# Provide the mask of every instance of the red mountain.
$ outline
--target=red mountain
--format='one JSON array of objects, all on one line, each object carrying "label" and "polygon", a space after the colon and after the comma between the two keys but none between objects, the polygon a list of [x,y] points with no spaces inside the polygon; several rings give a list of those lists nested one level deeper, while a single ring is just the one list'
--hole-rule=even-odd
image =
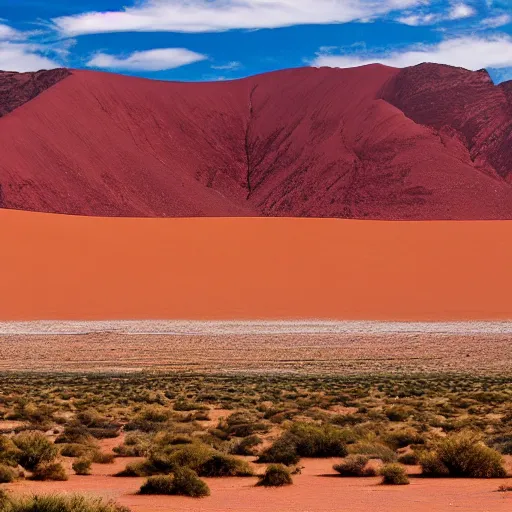
[{"label": "red mountain", "polygon": [[473,72],[441,65],[425,64],[401,70],[377,65],[351,69],[306,68],[276,72],[231,82],[205,83],[160,82],[99,72],[58,70],[25,74],[0,73],[0,130],[2,137],[0,168],[0,207],[58,213],[111,216],[302,216],[389,219],[512,219],[512,82],[495,87],[486,71]]}]

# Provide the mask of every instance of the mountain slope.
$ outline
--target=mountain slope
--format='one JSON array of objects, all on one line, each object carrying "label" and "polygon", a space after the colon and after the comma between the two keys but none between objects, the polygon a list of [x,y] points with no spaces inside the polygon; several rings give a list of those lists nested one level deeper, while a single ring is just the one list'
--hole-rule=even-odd
[{"label": "mountain slope", "polygon": [[111,216],[304,216],[385,219],[512,219],[511,152],[512,105],[510,84],[494,87],[487,74],[432,64],[400,70],[376,65],[344,70],[308,68],[282,71],[230,82],[188,84],[156,81],[88,71],[55,70],[37,96],[20,94],[15,81],[0,98],[21,98],[10,104],[0,122],[3,144],[0,166],[0,207],[60,213]]}]

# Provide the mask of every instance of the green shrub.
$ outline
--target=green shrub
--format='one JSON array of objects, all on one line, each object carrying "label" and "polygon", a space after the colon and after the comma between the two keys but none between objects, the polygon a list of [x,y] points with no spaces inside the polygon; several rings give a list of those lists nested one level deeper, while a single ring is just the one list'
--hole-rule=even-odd
[{"label": "green shrub", "polygon": [[297,452],[301,457],[343,457],[347,455],[346,438],[343,431],[333,426],[328,424],[320,426],[303,423],[296,423],[291,428],[289,432],[293,437],[295,441]]},{"label": "green shrub", "polygon": [[93,451],[92,454],[91,459],[93,463],[102,464],[111,464],[114,462],[115,458],[114,454],[106,453],[104,453],[100,451]]},{"label": "green shrub", "polygon": [[285,435],[278,439],[268,448],[261,454],[258,460],[259,463],[280,463],[288,466],[298,464],[300,457],[297,452],[297,447],[295,441],[289,436]]},{"label": "green shrub", "polygon": [[185,467],[177,469],[173,472],[174,480],[173,482],[174,486],[175,494],[180,495],[194,497],[202,497],[210,495],[210,490],[206,483],[200,479],[195,471]]},{"label": "green shrub", "polygon": [[402,465],[395,463],[391,463],[383,466],[379,473],[382,477],[382,484],[389,485],[406,485],[410,483],[409,478],[404,467]]},{"label": "green shrub", "polygon": [[413,429],[402,429],[386,434],[383,439],[385,443],[395,450],[400,448],[404,448],[411,445],[419,445],[424,443],[424,438],[417,432]]},{"label": "green shrub", "polygon": [[260,479],[257,485],[267,487],[278,487],[282,486],[291,485],[293,482],[290,472],[284,465],[278,464],[272,464],[266,469],[265,474],[259,477]]},{"label": "green shrub", "polygon": [[411,409],[403,406],[392,406],[386,409],[385,409],[384,413],[389,420],[393,422],[401,422],[407,420],[412,412]]},{"label": "green shrub", "polygon": [[18,467],[19,459],[21,452],[10,438],[2,435],[0,438],[0,462],[1,464],[13,467]]},{"label": "green shrub", "polygon": [[236,457],[220,454],[215,454],[201,465],[198,471],[199,476],[212,477],[224,477],[247,476],[253,476],[253,471],[246,461],[235,458]]},{"label": "green shrub", "polygon": [[76,458],[85,456],[91,453],[94,449],[93,447],[80,444],[71,444],[64,444],[60,450],[60,453],[63,457]]},{"label": "green shrub", "polygon": [[0,464],[0,484],[5,483],[10,483],[14,481],[18,476],[18,472],[16,470],[9,466],[2,464]]},{"label": "green shrub", "polygon": [[249,456],[254,454],[254,448],[262,443],[262,439],[256,435],[251,435],[241,440],[232,447],[231,452],[236,455]]},{"label": "green shrub", "polygon": [[433,451],[425,451],[420,454],[419,458],[419,462],[422,468],[422,474],[426,476],[437,477],[449,477],[450,475],[449,469],[445,466],[440,457],[438,453]]},{"label": "green shrub", "polygon": [[398,462],[405,465],[413,466],[419,464],[419,459],[418,455],[414,452],[408,452],[403,454],[398,457]]},{"label": "green shrub", "polygon": [[483,444],[477,435],[470,432],[463,432],[457,434],[453,434],[437,442],[431,451],[422,454],[420,458],[423,474],[429,476],[441,476],[477,478],[502,478],[506,476],[503,458],[499,453]]},{"label": "green shrub", "polygon": [[126,508],[111,502],[105,502],[100,499],[90,498],[81,496],[57,495],[36,496],[19,498],[10,498],[4,494],[0,499],[0,504],[2,512],[131,512]]},{"label": "green shrub", "polygon": [[119,437],[120,433],[119,429],[116,427],[110,428],[88,428],[88,432],[93,438],[98,439],[113,439]]},{"label": "green shrub", "polygon": [[114,448],[114,452],[121,457],[143,457],[148,455],[151,444],[151,438],[148,434],[136,433],[131,433],[126,436],[123,444]]},{"label": "green shrub", "polygon": [[156,423],[162,423],[167,422],[170,418],[171,414],[170,410],[162,406],[156,405],[151,405],[144,408],[137,416],[137,420],[142,421]]},{"label": "green shrub", "polygon": [[139,494],[146,495],[174,495],[174,480],[173,476],[166,475],[150,476],[140,489]]},{"label": "green shrub", "polygon": [[121,471],[113,476],[120,477],[144,477],[154,475],[160,472],[147,460],[143,461],[130,463]]},{"label": "green shrub", "polygon": [[197,403],[182,399],[179,399],[174,403],[173,408],[175,411],[186,412],[194,411],[199,410],[204,410],[202,411],[209,409],[205,406]]},{"label": "green shrub", "polygon": [[86,445],[94,445],[94,440],[93,436],[89,433],[88,429],[82,426],[70,426],[65,427],[64,432],[57,437],[54,444],[63,444]]},{"label": "green shrub", "polygon": [[187,467],[195,471],[199,470],[203,464],[211,458],[216,452],[210,447],[201,443],[192,443],[194,444],[172,446],[162,450],[156,450],[151,453],[149,459],[150,463],[161,472],[169,473],[173,471],[177,468],[183,467]]},{"label": "green shrub", "polygon": [[54,462],[58,454],[58,448],[45,436],[41,433],[37,432],[24,432],[14,437],[13,442],[20,451],[18,458],[19,464],[29,471],[33,471],[38,465]]},{"label": "green shrub", "polygon": [[69,479],[64,468],[61,463],[51,462],[47,462],[40,464],[34,468],[32,475],[32,480],[45,481],[65,481]]},{"label": "green shrub", "polygon": [[372,467],[368,467],[369,457],[362,455],[349,455],[339,464],[333,466],[333,469],[338,472],[341,476],[348,477],[364,477],[375,476],[376,472]]},{"label": "green shrub", "polygon": [[92,464],[90,459],[86,458],[78,458],[72,465],[72,469],[74,470],[77,475],[83,475],[81,476],[90,475],[91,473],[91,466]]},{"label": "green shrub", "polygon": [[210,495],[210,491],[206,483],[199,478],[196,472],[188,468],[181,468],[175,470],[172,476],[152,476],[143,484],[139,492],[140,494],[161,495],[180,495],[199,498]]},{"label": "green shrub", "polygon": [[269,463],[279,463],[287,465],[292,465],[297,463],[301,457],[343,457],[347,455],[346,436],[346,432],[328,424],[320,426],[312,424],[300,423],[296,423],[278,439],[259,457],[258,462]]},{"label": "green shrub", "polygon": [[397,456],[393,450],[386,446],[380,443],[374,442],[363,441],[354,444],[349,447],[350,454],[356,454],[365,455],[372,459],[377,459],[381,460],[386,463],[396,462]]}]

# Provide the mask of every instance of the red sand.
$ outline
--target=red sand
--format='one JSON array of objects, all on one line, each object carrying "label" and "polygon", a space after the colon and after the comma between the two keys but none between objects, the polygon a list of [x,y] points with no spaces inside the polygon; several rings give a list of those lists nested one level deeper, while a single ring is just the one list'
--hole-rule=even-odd
[{"label": "red sand", "polygon": [[464,512],[509,512],[512,505],[512,494],[495,492],[501,484],[510,484],[510,480],[428,479],[413,477],[409,486],[379,486],[380,478],[337,478],[332,469],[335,459],[303,459],[301,463],[305,468],[302,475],[294,477],[294,485],[285,488],[269,489],[255,487],[256,478],[235,478],[205,479],[211,489],[211,497],[199,499],[171,496],[139,496],[135,494],[144,480],[139,478],[115,478],[107,476],[124,467],[132,459],[124,460],[118,459],[114,466],[94,466],[92,476],[71,476],[69,482],[19,482],[8,486],[12,491],[25,493],[84,492],[115,500],[128,507],[134,512],[261,512],[394,512],[406,510],[413,512],[447,512],[457,510]]},{"label": "red sand", "polygon": [[[512,119],[509,85],[494,86],[487,74],[435,65],[423,65],[401,71],[378,65],[349,69],[301,69],[287,70],[230,82],[190,84],[163,82],[89,71],[76,71],[0,119],[2,146],[0,165],[0,206],[17,209],[89,215],[150,217],[241,216],[330,217],[388,219],[512,219],[511,153]],[[34,95],[32,86],[28,95],[23,91],[7,91],[7,100],[15,106]]]},{"label": "red sand", "polygon": [[406,320],[511,319],[512,315],[510,292],[512,288],[512,222],[382,222],[327,219],[266,219],[262,218],[186,219],[125,219],[74,217],[0,210],[0,283],[0,320],[63,319],[282,319],[289,318]]}]

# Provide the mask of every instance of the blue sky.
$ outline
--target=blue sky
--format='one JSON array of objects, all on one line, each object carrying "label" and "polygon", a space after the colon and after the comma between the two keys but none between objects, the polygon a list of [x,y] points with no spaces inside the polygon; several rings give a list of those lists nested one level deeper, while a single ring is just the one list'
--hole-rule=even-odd
[{"label": "blue sky", "polygon": [[61,66],[104,70],[168,80],[218,80],[235,78],[272,70],[308,65],[347,67],[373,62],[403,67],[425,61],[437,62],[475,69],[488,68],[496,82],[512,79],[512,0],[39,0],[0,0],[0,69],[22,71]]}]

